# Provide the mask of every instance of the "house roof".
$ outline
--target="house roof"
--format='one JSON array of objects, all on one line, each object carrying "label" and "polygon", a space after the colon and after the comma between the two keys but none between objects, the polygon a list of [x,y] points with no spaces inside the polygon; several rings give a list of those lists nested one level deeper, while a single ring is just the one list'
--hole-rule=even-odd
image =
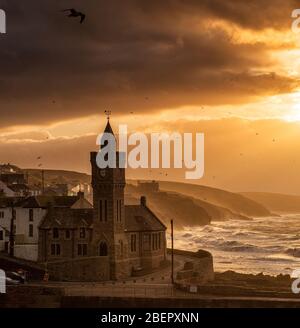
[{"label": "house roof", "polygon": [[6,186],[10,189],[15,192],[26,191],[30,190],[29,189],[29,187],[27,185],[23,184],[9,184],[11,185]]},{"label": "house roof", "polygon": [[157,231],[166,230],[166,227],[160,220],[147,206],[141,205],[125,205],[125,227],[126,231]]},{"label": "house roof", "polygon": [[0,208],[5,208],[9,207],[13,205],[15,206],[24,200],[24,198],[22,197],[0,197]]},{"label": "house roof", "polygon": [[59,228],[70,229],[74,229],[82,227],[92,228],[93,218],[93,209],[82,209],[60,208],[51,208],[46,215],[39,227],[41,229],[50,229],[55,227]]},{"label": "house roof", "polygon": [[70,207],[76,203],[80,197],[76,196],[50,196],[41,195],[37,196],[31,196],[24,199],[23,202],[19,205],[25,208],[48,208],[50,203],[53,207]]},{"label": "house roof", "polygon": [[79,199],[70,207],[73,209],[92,209],[93,207],[93,205],[87,200],[83,197],[79,197]]},{"label": "house roof", "polygon": [[[50,229],[54,227],[66,229],[74,229],[82,227],[93,228],[93,208],[79,209],[75,208],[51,207],[45,217],[40,226],[40,229]],[[166,230],[166,226],[162,223],[150,209],[142,205],[129,205],[125,207],[125,232],[148,231],[161,231]]]},{"label": "house roof", "polygon": [[20,183],[24,183],[25,181],[24,174],[19,172],[12,172],[8,173],[4,173],[0,174],[0,180],[6,183],[10,184],[15,182]]}]

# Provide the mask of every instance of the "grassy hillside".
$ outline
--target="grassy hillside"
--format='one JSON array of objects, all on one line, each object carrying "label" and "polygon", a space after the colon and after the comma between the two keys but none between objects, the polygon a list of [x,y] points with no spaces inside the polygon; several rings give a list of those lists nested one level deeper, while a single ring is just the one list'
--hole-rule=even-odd
[{"label": "grassy hillside", "polygon": [[198,205],[205,209],[207,213],[211,216],[213,222],[214,221],[220,221],[236,219],[241,220],[249,220],[250,218],[244,215],[235,212],[226,208],[209,203],[198,199],[193,198],[194,202]]},{"label": "grassy hillside", "polygon": [[160,189],[167,191],[173,191],[190,196],[197,199],[225,208],[235,213],[247,216],[254,217],[261,217],[271,215],[270,211],[264,206],[253,200],[248,198],[243,195],[205,186],[189,184],[173,182],[160,182]]},{"label": "grassy hillside", "polygon": [[[89,183],[91,182],[91,178],[88,174],[71,171],[59,170],[44,170],[44,174],[45,182],[46,186],[48,184],[58,183],[61,184],[67,183],[72,184],[85,183]],[[42,171],[38,169],[24,169],[24,172],[28,173],[29,180],[29,184],[32,185],[37,185],[41,184],[42,180]]]},{"label": "grassy hillside", "polygon": [[262,204],[272,212],[283,213],[300,213],[300,196],[289,195],[272,193],[254,192],[246,192],[240,194]]},{"label": "grassy hillside", "polygon": [[140,196],[145,195],[147,196],[147,202],[150,208],[163,220],[165,224],[169,223],[170,219],[174,219],[177,227],[190,226],[196,226],[209,224],[212,221],[236,219],[249,219],[249,218],[222,207],[188,196],[179,193],[162,191],[152,193],[150,192],[146,193],[140,191],[138,187],[128,184],[126,188],[126,202],[131,203],[139,201]]},{"label": "grassy hillside", "polygon": [[205,225],[210,224],[212,218],[205,209],[194,202],[190,197],[186,197],[182,195],[178,194],[164,192],[148,193],[140,193],[137,187],[130,185],[126,185],[126,192],[125,203],[138,203],[141,195],[147,195],[147,204],[152,211],[163,221],[165,225],[169,225],[171,218],[176,222],[176,228],[181,228],[185,226],[194,226]]}]

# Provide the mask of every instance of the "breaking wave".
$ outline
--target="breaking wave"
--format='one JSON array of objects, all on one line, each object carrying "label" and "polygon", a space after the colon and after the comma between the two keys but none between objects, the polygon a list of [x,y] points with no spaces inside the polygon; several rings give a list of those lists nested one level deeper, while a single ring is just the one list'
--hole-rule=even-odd
[{"label": "breaking wave", "polygon": [[236,220],[222,222],[218,221],[204,227],[188,227],[182,231],[176,233],[176,247],[183,249],[197,250],[201,248],[209,251],[213,254],[215,268],[219,271],[233,270],[238,272],[247,273],[264,273],[274,275],[281,274],[291,274],[291,270],[300,268],[300,216],[288,216],[261,218],[253,219],[252,221]]}]

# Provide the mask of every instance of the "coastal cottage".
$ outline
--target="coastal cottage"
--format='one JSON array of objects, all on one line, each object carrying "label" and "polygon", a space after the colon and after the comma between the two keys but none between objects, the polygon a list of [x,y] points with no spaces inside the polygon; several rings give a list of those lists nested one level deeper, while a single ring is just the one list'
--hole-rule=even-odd
[{"label": "coastal cottage", "polygon": [[46,214],[49,207],[64,208],[91,208],[92,206],[84,197],[84,196],[81,192],[76,196],[40,196],[18,197],[0,197],[0,251],[8,252],[11,227],[13,223],[14,247],[14,256],[25,260],[36,261],[38,260],[38,240],[39,226]]}]

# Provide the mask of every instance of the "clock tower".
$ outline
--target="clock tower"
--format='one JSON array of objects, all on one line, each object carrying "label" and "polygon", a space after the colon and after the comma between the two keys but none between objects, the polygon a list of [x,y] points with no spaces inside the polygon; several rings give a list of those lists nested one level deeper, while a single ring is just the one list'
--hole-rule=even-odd
[{"label": "clock tower", "polygon": [[[128,261],[128,244],[125,232],[124,187],[125,189],[125,169],[119,167],[119,151],[116,155],[117,163],[116,168],[106,168],[102,169],[98,167],[96,162],[97,152],[91,152],[91,158],[92,176],[93,198],[94,209],[93,220],[93,232],[92,243],[95,256],[103,256],[103,260],[109,262],[110,277],[114,280],[121,279],[130,275]],[[108,118],[107,124],[104,133],[109,133],[114,134]]]}]

